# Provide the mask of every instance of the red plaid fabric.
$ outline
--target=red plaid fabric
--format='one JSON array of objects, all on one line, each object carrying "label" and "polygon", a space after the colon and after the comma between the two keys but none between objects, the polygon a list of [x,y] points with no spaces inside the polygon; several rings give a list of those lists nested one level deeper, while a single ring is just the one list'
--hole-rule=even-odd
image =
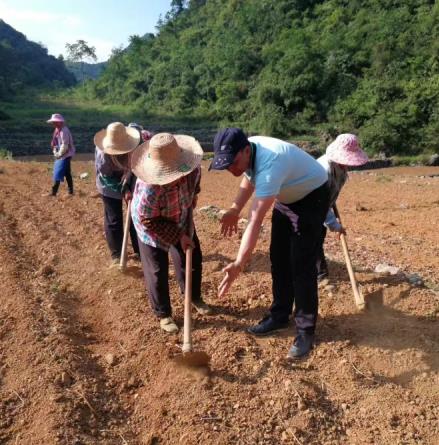
[{"label": "red plaid fabric", "polygon": [[133,221],[140,239],[143,243],[166,250],[172,245],[176,244],[183,234],[189,232],[189,215],[196,195],[200,190],[201,167],[199,167],[175,183],[169,184],[163,186],[147,184],[138,179],[132,201],[132,213]]}]

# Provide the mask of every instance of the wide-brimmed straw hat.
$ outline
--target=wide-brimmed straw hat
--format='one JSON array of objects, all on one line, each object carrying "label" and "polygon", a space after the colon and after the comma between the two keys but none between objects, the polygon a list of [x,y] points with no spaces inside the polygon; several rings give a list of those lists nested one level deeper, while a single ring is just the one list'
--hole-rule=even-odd
[{"label": "wide-brimmed straw hat", "polygon": [[60,122],[65,122],[65,121],[64,117],[60,114],[59,113],[55,113],[54,115],[53,113],[51,117],[48,121],[47,119],[47,123]]},{"label": "wide-brimmed straw hat", "polygon": [[133,152],[131,162],[132,169],[136,176],[148,184],[164,185],[172,182],[190,173],[200,165],[203,155],[203,151],[198,141],[194,137],[183,135],[173,135],[169,133],[159,133],[141,145]]},{"label": "wide-brimmed straw hat", "polygon": [[360,147],[357,137],[352,134],[341,134],[327,147],[326,154],[328,160],[340,164],[350,166],[359,166],[365,164],[368,160],[368,156]]},{"label": "wide-brimmed straw hat", "polygon": [[129,153],[137,147],[140,141],[140,135],[138,130],[130,127],[125,127],[121,122],[113,122],[108,125],[107,128],[100,131],[94,136],[94,144],[106,154],[115,155],[119,155]]}]

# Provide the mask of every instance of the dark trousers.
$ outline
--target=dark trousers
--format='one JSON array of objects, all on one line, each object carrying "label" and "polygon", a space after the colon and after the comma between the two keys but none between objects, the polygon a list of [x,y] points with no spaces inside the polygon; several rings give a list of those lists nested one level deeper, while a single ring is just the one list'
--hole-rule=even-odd
[{"label": "dark trousers", "polygon": [[287,205],[290,212],[289,216],[274,207],[272,218],[272,230],[270,252],[272,275],[273,302],[270,311],[272,318],[281,322],[287,322],[295,302],[295,321],[298,334],[302,331],[314,333],[318,311],[318,293],[316,263],[316,259],[321,229],[329,206],[329,192],[326,183],[297,202]]},{"label": "dark trousers", "polygon": [[[107,243],[111,253],[111,257],[114,259],[120,258],[122,248],[124,227],[123,210],[123,200],[121,199],[112,198],[101,195],[104,205],[104,227]],[[139,247],[136,230],[131,219],[130,228],[130,234],[132,246],[135,253],[139,254]]]},{"label": "dark trousers", "polygon": [[317,275],[326,274],[328,273],[328,269],[327,262],[325,257],[324,248],[324,244],[327,232],[327,228],[323,225],[322,226],[319,238],[319,243],[317,251],[316,268],[317,266]]},{"label": "dark trousers", "polygon": [[[68,186],[69,194],[73,194],[73,180],[71,172],[71,159],[70,157],[66,159],[66,163],[65,178]],[[58,191],[60,185],[60,181],[55,181],[52,187],[52,195],[56,195]]]},{"label": "dark trousers", "polygon": [[[156,316],[160,318],[168,317],[172,315],[172,311],[169,290],[169,257],[168,253],[162,249],[150,246],[145,244],[139,240],[140,253],[144,276],[145,284],[147,288],[151,307]],[[193,239],[195,245],[192,255],[192,301],[201,301],[202,258],[202,254],[199,240],[195,231]],[[171,247],[169,251],[171,255],[174,266],[176,277],[178,283],[182,294],[184,294],[185,286],[185,276],[186,256],[179,243]]]}]

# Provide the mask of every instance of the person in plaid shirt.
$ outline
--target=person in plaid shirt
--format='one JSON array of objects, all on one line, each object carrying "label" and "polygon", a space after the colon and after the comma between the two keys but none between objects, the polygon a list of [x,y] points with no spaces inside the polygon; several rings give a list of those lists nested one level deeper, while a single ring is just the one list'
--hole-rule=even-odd
[{"label": "person in plaid shirt", "polygon": [[167,133],[159,133],[137,148],[132,156],[132,170],[138,177],[131,206],[133,221],[138,235],[140,251],[145,282],[149,295],[150,303],[154,313],[160,320],[160,326],[165,332],[178,333],[178,327],[173,319],[169,291],[169,252],[174,264],[177,280],[183,295],[185,286],[185,252],[188,246],[193,246],[192,304],[201,315],[211,315],[211,308],[201,299],[202,255],[199,241],[194,227],[192,214],[200,188],[202,149],[198,142],[190,136],[174,135]]}]

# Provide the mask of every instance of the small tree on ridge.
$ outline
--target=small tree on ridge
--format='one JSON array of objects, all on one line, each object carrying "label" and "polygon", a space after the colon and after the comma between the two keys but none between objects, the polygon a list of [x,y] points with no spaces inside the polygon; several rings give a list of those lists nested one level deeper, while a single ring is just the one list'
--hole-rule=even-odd
[{"label": "small tree on ridge", "polygon": [[66,43],[65,46],[68,54],[67,59],[73,62],[80,62],[81,71],[82,83],[84,83],[84,70],[83,65],[85,59],[91,59],[96,62],[97,61],[96,50],[95,46],[89,46],[87,42],[83,40],[77,40],[77,42],[72,44]]}]

